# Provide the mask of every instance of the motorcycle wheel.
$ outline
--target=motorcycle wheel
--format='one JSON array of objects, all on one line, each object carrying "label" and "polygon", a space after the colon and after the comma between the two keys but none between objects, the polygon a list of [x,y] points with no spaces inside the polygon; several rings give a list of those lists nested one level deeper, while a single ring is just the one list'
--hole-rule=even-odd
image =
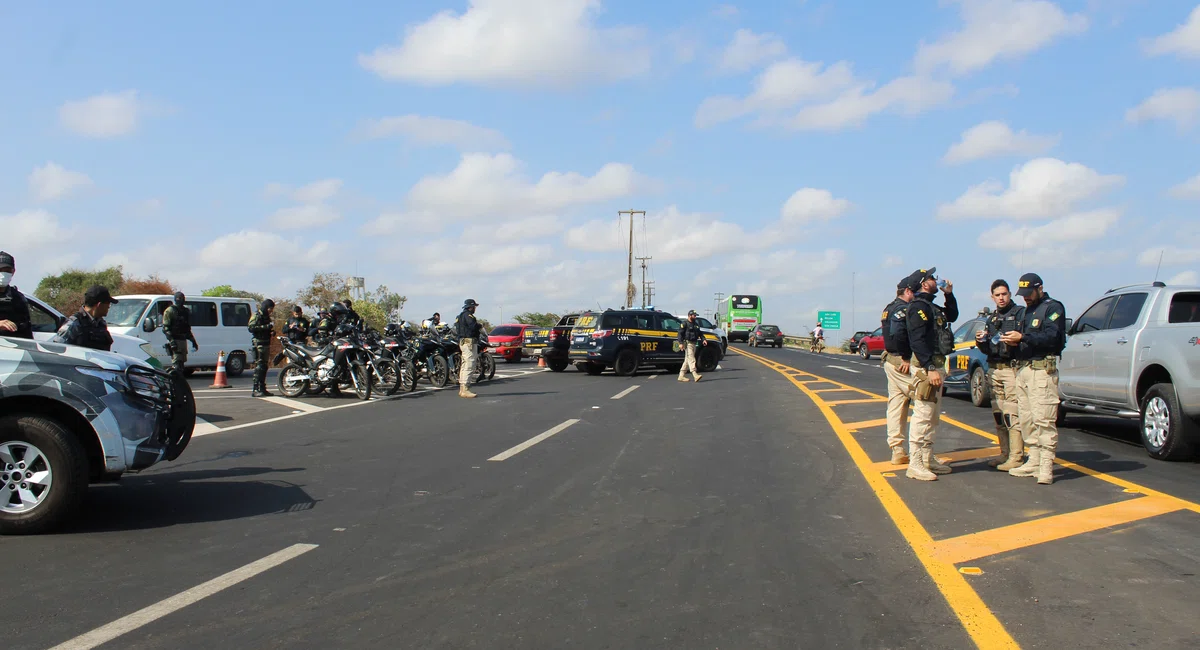
[{"label": "motorcycle wheel", "polygon": [[494,357],[488,353],[482,353],[479,358],[479,366],[478,375],[476,381],[481,382],[485,380],[490,380],[495,375],[495,364]]},{"label": "motorcycle wheel", "polygon": [[360,364],[352,365],[351,372],[355,375],[352,381],[356,396],[361,400],[365,401],[370,399],[372,390],[372,373],[369,366]]},{"label": "motorcycle wheel", "polygon": [[307,392],[310,383],[303,368],[293,363],[289,363],[280,371],[278,379],[278,387],[281,394],[286,397],[291,398],[297,397]]},{"label": "motorcycle wheel", "polygon": [[440,355],[432,355],[428,360],[428,373],[431,384],[436,387],[441,388],[445,387],[449,382],[449,365],[446,359]]},{"label": "motorcycle wheel", "polygon": [[383,376],[375,378],[381,391],[388,396],[394,395],[399,389],[401,385],[401,370],[399,365],[394,361],[382,359],[377,362],[378,370]]},{"label": "motorcycle wheel", "polygon": [[411,360],[404,359],[397,363],[400,370],[400,389],[406,392],[412,392],[416,389],[417,379],[417,369]]}]

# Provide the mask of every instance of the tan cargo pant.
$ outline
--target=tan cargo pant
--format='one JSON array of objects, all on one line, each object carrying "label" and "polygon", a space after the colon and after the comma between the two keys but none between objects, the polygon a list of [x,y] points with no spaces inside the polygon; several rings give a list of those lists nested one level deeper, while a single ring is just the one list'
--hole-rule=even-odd
[{"label": "tan cargo pant", "polygon": [[1025,430],[1020,427],[1017,380],[1017,369],[1010,367],[997,367],[990,370],[991,404],[996,427],[997,436],[1002,440],[1007,441],[1010,431],[1019,432]]},{"label": "tan cargo pant", "polygon": [[477,370],[478,354],[476,339],[461,339],[459,343],[460,350],[462,357],[459,374],[459,385],[464,388],[469,386]]},{"label": "tan cargo pant", "polygon": [[888,383],[888,397],[886,414],[887,424],[887,440],[889,447],[902,449],[907,437],[908,411],[912,400],[913,378],[910,374],[904,374],[896,367],[885,360],[884,368]]},{"label": "tan cargo pant", "polygon": [[1026,447],[1039,447],[1050,452],[1056,452],[1058,439],[1056,423],[1059,404],[1058,386],[1059,379],[1057,371],[1040,370],[1027,365],[1017,370],[1017,396],[1020,425]]},{"label": "tan cargo pant", "polygon": [[679,378],[684,378],[689,371],[695,377],[699,376],[696,365],[696,349],[697,343],[692,342],[685,343],[686,349],[684,362],[680,370]]},{"label": "tan cargo pant", "polygon": [[[911,443],[921,447],[927,448],[933,445],[938,425],[940,424],[940,410],[941,388],[935,389],[931,400],[922,400],[917,397],[916,386],[920,378],[925,376],[925,371],[919,369],[915,364],[909,367],[914,386],[913,399],[913,413],[909,423],[909,438]],[[945,371],[939,367],[939,371],[945,379]]]}]

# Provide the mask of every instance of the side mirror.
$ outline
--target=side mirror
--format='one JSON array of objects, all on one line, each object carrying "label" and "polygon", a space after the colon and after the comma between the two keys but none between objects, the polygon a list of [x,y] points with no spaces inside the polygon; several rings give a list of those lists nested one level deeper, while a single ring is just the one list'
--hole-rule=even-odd
[{"label": "side mirror", "polygon": [[153,318],[146,318],[142,323],[142,331],[149,333],[154,331],[158,328]]},{"label": "side mirror", "polygon": [[1068,335],[1075,333],[1075,332],[1073,327],[1074,323],[1073,319],[1067,318],[1065,321],[1065,327],[1066,325]]}]

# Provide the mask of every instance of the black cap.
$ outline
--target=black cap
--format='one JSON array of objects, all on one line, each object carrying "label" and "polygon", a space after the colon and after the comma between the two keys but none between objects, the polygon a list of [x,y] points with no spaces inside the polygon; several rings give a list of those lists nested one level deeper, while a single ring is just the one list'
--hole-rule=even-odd
[{"label": "black cap", "polygon": [[921,285],[926,278],[933,278],[937,267],[928,269],[918,269],[911,274],[903,281],[902,288],[908,288],[915,292],[920,292]]},{"label": "black cap", "polygon": [[178,291],[174,293],[173,297],[175,301],[181,301],[185,300],[185,296],[183,292]]},{"label": "black cap", "polygon": [[0,268],[13,268],[15,271],[15,258],[10,254],[4,251],[0,251]]},{"label": "black cap", "polygon": [[265,311],[275,308],[275,302],[269,298],[264,300],[261,306],[264,312]]},{"label": "black cap", "polygon": [[1035,289],[1039,289],[1043,287],[1043,282],[1040,276],[1035,273],[1027,273],[1022,275],[1018,283],[1018,288],[1017,295],[1023,297],[1031,295]]},{"label": "black cap", "polygon": [[694,310],[689,310],[688,314],[688,317],[694,316],[698,316],[698,313]]},{"label": "black cap", "polygon": [[94,306],[104,302],[115,304],[119,302],[117,299],[113,298],[108,288],[98,285],[93,285],[85,292],[83,304],[87,306]]},{"label": "black cap", "polygon": [[473,299],[468,298],[464,302],[464,308],[472,307],[480,305]]}]

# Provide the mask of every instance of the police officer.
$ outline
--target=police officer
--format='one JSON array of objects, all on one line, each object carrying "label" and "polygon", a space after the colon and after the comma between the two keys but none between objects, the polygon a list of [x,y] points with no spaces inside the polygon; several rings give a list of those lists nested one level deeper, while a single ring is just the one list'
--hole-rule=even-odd
[{"label": "police officer", "polygon": [[313,323],[308,333],[313,342],[317,344],[323,344],[326,342],[325,337],[327,333],[332,331],[332,327],[322,327],[330,322],[331,314],[327,308],[323,307],[317,311],[317,319]]},{"label": "police officer", "polygon": [[97,285],[89,288],[85,293],[81,309],[67,320],[52,340],[53,342],[86,347],[103,351],[111,351],[113,340],[104,319],[108,314],[110,305],[118,303],[106,287]]},{"label": "police officer", "polygon": [[343,300],[343,305],[345,306],[347,313],[343,321],[356,328],[361,328],[362,324],[362,320],[358,313],[353,308],[351,299],[348,298]]},{"label": "police officer", "polygon": [[292,311],[292,315],[288,320],[286,324],[286,333],[290,341],[297,344],[304,344],[307,340],[310,330],[312,326],[309,319],[304,316],[302,307],[299,305],[294,305]]},{"label": "police officer", "polygon": [[887,424],[887,442],[891,451],[891,464],[900,466],[909,464],[911,458],[905,449],[906,427],[914,380],[910,374],[910,359],[912,355],[906,323],[907,308],[919,286],[919,279],[908,276],[898,282],[895,299],[887,305],[881,315],[881,327],[885,349],[881,357],[888,383],[888,398],[886,414]]},{"label": "police officer", "polygon": [[[914,362],[910,364],[910,374],[914,377],[913,414],[909,427],[910,439],[910,461],[906,473],[907,477],[924,481],[936,481],[936,474],[949,474],[952,468],[943,464],[934,456],[932,448],[940,418],[940,402],[946,358],[954,349],[954,339],[950,324],[958,318],[959,313],[951,282],[937,280],[936,267],[914,273],[913,277],[919,278],[919,290],[908,305],[905,320]],[[944,293],[945,307],[938,307],[933,301],[940,287]]]},{"label": "police officer", "polygon": [[0,336],[29,339],[33,338],[32,324],[27,300],[21,292],[15,286],[11,285],[12,278],[15,273],[15,258],[7,252],[0,251]]},{"label": "police officer", "polygon": [[1045,293],[1042,279],[1036,273],[1027,273],[1020,278],[1018,292],[1027,304],[1021,329],[1007,332],[1000,338],[1006,345],[1018,347],[1017,395],[1020,426],[1029,455],[1027,462],[1008,471],[1010,475],[1021,477],[1036,476],[1039,484],[1050,485],[1053,481],[1053,468],[1058,438],[1056,422],[1059,405],[1057,361],[1066,344],[1065,307]]},{"label": "police officer", "polygon": [[252,345],[255,357],[254,362],[254,368],[253,385],[251,397],[267,397],[271,396],[266,387],[266,379],[269,349],[273,331],[273,312],[275,305],[272,299],[265,299],[249,323],[248,328],[252,335]]},{"label": "police officer", "polygon": [[175,301],[165,311],[163,315],[162,328],[168,342],[165,347],[172,356],[172,369],[176,372],[183,373],[188,356],[186,344],[190,340],[193,351],[198,351],[198,346],[190,324],[190,313],[185,304],[185,295],[181,292],[176,292],[173,297]]},{"label": "police officer", "polygon": [[698,315],[696,311],[689,310],[687,319],[683,323],[678,334],[678,341],[685,351],[685,358],[680,370],[677,380],[681,382],[688,382],[686,375],[689,371],[697,383],[703,376],[697,372],[696,355],[696,344],[708,345],[704,335],[696,319]]},{"label": "police officer", "polygon": [[[462,357],[459,374],[459,397],[472,398],[478,396],[469,389],[469,383],[475,372],[476,368],[478,351],[477,344],[482,327],[474,315],[478,304],[474,299],[467,299],[464,303],[463,309],[455,323],[455,333],[459,340],[459,346]],[[439,315],[435,313],[434,317],[440,319]]]},{"label": "police officer", "polygon": [[991,390],[991,403],[1001,455],[988,461],[989,465],[1005,472],[1020,466],[1023,460],[1023,442],[1019,420],[1016,383],[1017,371],[1016,348],[999,341],[997,337],[1011,331],[1019,331],[1024,319],[1025,308],[1016,305],[1012,300],[1008,283],[1002,279],[996,279],[991,286],[991,296],[997,308],[986,318],[986,327],[976,333],[976,345],[987,357]]},{"label": "police officer", "polygon": [[430,324],[430,329],[436,329],[441,323],[440,313],[435,312],[429,320]]}]

